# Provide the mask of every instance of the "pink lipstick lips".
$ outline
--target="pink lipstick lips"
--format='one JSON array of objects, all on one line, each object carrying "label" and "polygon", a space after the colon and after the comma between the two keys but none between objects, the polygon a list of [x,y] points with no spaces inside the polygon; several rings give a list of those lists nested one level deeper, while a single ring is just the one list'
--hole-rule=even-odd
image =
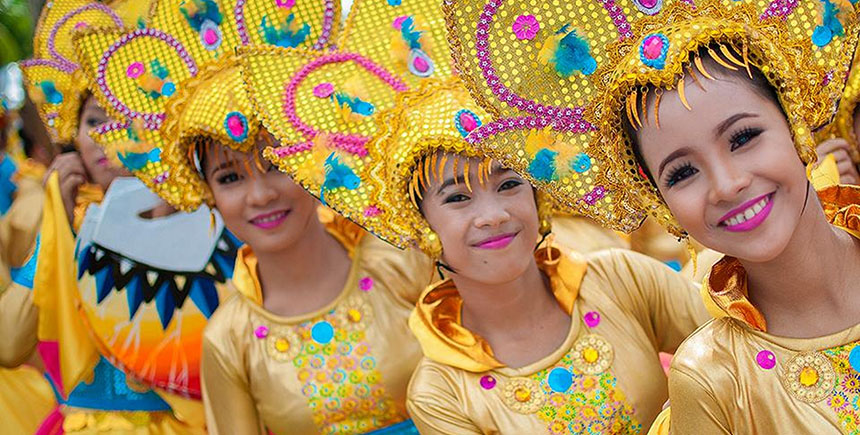
[{"label": "pink lipstick lips", "polygon": [[762,224],[769,215],[773,206],[773,199],[774,191],[746,202],[740,206],[732,210],[720,219],[719,225],[724,227],[728,232],[745,232],[753,230]]},{"label": "pink lipstick lips", "polygon": [[289,213],[289,210],[281,210],[259,215],[249,221],[251,224],[263,229],[271,229],[280,225],[286,218]]},{"label": "pink lipstick lips", "polygon": [[518,233],[508,233],[488,238],[474,245],[476,247],[480,249],[484,249],[495,250],[502,249],[508,246],[514,239]]}]

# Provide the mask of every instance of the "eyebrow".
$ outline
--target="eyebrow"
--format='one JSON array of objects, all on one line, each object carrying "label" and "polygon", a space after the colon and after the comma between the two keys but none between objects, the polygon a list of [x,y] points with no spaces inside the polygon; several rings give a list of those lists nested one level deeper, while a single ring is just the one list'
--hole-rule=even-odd
[{"label": "eyebrow", "polygon": [[660,163],[658,171],[658,179],[662,175],[663,171],[668,164],[674,160],[681,157],[688,155],[691,151],[689,147],[683,147],[676,150],[671,153]]},{"label": "eyebrow", "polygon": [[231,159],[224,162],[219,165],[210,171],[208,175],[211,176],[219,171],[223,169],[225,169],[238,163],[236,160]]},{"label": "eyebrow", "polygon": [[[492,167],[492,172],[491,176],[495,177],[504,174],[506,174],[513,171],[508,168],[503,168],[499,163],[494,163]],[[436,193],[436,195],[441,194],[444,189],[456,183],[453,177],[452,178],[448,178],[441,184]],[[457,183],[464,183],[464,178],[462,174],[455,179]]]},{"label": "eyebrow", "polygon": [[733,115],[728,118],[722,122],[714,129],[715,137],[719,137],[732,125],[736,122],[742,119],[749,118],[755,118],[759,116],[759,115],[752,113],[745,112],[741,112]]}]

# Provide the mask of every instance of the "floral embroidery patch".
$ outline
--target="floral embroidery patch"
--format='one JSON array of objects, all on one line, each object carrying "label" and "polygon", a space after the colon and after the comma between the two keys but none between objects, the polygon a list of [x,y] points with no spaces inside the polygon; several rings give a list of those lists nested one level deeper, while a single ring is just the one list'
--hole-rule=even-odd
[{"label": "floral embroidery patch", "polygon": [[[550,434],[582,433],[593,434],[616,433],[641,433],[642,425],[636,420],[632,408],[619,388],[615,376],[608,370],[596,375],[586,375],[575,368],[573,353],[567,355],[553,367],[543,370],[528,378],[521,378],[523,386],[509,388],[512,397],[506,399],[506,403],[528,404],[527,409],[536,413],[540,419],[546,423]],[[522,388],[534,384],[536,388]]]},{"label": "floral embroidery patch", "polygon": [[831,361],[836,375],[835,383],[831,395],[827,400],[828,405],[835,411],[845,433],[853,435],[860,435],[860,373],[853,367],[849,360],[852,350],[856,348],[858,343],[849,344],[825,350],[823,354]]}]

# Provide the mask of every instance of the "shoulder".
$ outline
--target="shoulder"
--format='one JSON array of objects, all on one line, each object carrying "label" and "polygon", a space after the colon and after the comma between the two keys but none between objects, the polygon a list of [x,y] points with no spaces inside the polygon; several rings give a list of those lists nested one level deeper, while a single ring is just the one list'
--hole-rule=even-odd
[{"label": "shoulder", "polygon": [[464,377],[464,371],[432,360],[424,356],[417,366],[410,381],[408,391],[408,396],[411,401],[426,399],[433,401],[445,396],[452,396],[456,390],[455,386],[462,382]]},{"label": "shoulder", "polygon": [[697,383],[703,388],[714,391],[719,389],[727,381],[731,381],[736,378],[738,369],[735,360],[735,351],[731,345],[743,341],[742,331],[731,318],[723,317],[706,322],[682,342],[672,359],[671,368],[673,374],[678,373],[684,375],[689,381]]},{"label": "shoulder", "polygon": [[222,302],[209,319],[204,331],[204,342],[221,345],[225,344],[234,337],[238,337],[244,329],[251,328],[249,321],[250,312],[249,301],[242,295],[237,292],[231,294]]},{"label": "shoulder", "polygon": [[589,272],[594,272],[603,276],[624,275],[628,276],[645,267],[652,268],[669,273],[673,272],[669,267],[658,261],[643,254],[625,249],[614,249],[603,250],[588,254],[585,258],[588,263],[589,268]]},{"label": "shoulder", "polygon": [[379,280],[394,293],[408,301],[411,305],[425,288],[432,280],[434,271],[433,262],[422,252],[416,249],[401,250],[368,234],[358,246],[360,267],[370,275]]}]

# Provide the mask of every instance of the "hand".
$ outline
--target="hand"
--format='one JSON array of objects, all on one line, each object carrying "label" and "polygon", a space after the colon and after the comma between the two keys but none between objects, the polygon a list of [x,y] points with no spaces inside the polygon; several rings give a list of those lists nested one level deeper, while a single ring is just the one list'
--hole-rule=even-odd
[{"label": "hand", "polygon": [[42,183],[46,185],[52,172],[57,172],[60,191],[69,225],[72,225],[73,219],[73,214],[79,187],[86,182],[87,177],[85,168],[82,160],[80,156],[77,152],[71,152],[58,155],[53,161],[47,171]]},{"label": "hand", "polygon": [[857,168],[851,158],[849,152],[850,145],[843,139],[837,138],[827,140],[819,144],[817,148],[817,152],[820,160],[829,154],[833,154],[836,160],[838,170],[839,170],[841,184],[856,184],[860,183],[860,174]]}]

